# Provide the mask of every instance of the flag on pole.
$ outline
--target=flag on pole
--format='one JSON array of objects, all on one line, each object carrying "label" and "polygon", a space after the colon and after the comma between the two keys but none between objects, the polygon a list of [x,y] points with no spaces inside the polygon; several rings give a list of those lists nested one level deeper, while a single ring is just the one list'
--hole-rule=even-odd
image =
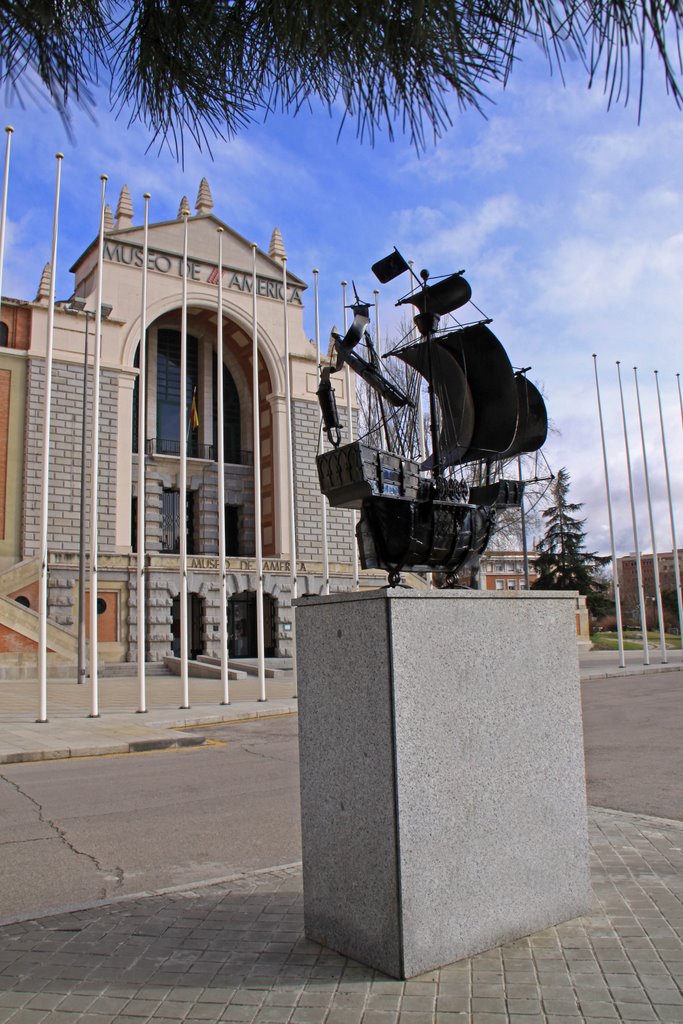
[{"label": "flag on pole", "polygon": [[190,421],[191,429],[196,430],[199,425],[199,419],[197,405],[197,388],[194,386],[192,397],[190,416]]}]

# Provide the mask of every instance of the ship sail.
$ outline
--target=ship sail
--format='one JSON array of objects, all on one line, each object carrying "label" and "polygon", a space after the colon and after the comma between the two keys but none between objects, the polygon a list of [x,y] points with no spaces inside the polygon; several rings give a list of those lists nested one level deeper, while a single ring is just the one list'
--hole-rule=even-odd
[{"label": "ship sail", "polygon": [[[475,419],[473,397],[466,378],[459,364],[445,349],[434,346],[429,351],[428,344],[423,341],[397,350],[391,353],[412,367],[435,388],[443,413],[441,420],[440,456],[442,465],[453,465],[459,462],[471,444]],[[429,468],[431,461],[430,457],[423,468]]]},{"label": "ship sail", "polygon": [[494,457],[507,450],[514,441],[518,417],[518,402],[514,371],[503,346],[486,324],[478,323],[435,338],[433,342],[436,346],[445,349],[459,364],[466,378],[472,394],[474,406],[474,429],[469,448],[459,459],[460,464]]},{"label": "ship sail", "polygon": [[518,374],[516,378],[518,409],[518,420],[514,438],[509,448],[502,453],[505,458],[536,451],[542,447],[546,440],[548,426],[547,413],[544,400],[538,389],[525,377]]},{"label": "ship sail", "polygon": [[[535,450],[527,447],[530,438],[540,433],[542,400],[536,391],[541,407],[533,395],[519,386],[511,364],[503,346],[486,324],[478,323],[396,350],[392,354],[410,365],[434,387],[441,413],[440,431],[441,437],[440,466],[446,467],[517,453],[517,443],[524,445],[518,451]],[[432,464],[429,459],[425,468]]]}]

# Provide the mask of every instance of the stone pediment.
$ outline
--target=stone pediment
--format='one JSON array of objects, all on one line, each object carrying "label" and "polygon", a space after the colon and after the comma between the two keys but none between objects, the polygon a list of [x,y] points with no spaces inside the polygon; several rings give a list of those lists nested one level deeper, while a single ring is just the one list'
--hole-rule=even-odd
[{"label": "stone pediment", "polygon": [[[229,270],[251,273],[252,251],[251,243],[213,214],[205,213],[188,218],[188,279],[215,285],[218,259],[218,227],[223,229],[223,266]],[[150,254],[149,270],[180,276],[182,272],[183,220],[174,219],[149,225],[148,245]],[[141,266],[144,232],[142,224],[105,231],[105,262],[112,262],[139,272]],[[256,253],[257,277],[275,281],[282,281],[282,263],[258,247]],[[76,276],[76,289],[80,280],[91,273],[96,260],[97,244],[96,238],[70,269]],[[303,281],[287,269],[288,282],[302,291],[307,287]]]}]

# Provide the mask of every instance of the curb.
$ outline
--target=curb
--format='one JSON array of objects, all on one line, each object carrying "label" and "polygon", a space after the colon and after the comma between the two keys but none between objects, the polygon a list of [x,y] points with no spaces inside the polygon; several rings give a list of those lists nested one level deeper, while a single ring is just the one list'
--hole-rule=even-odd
[{"label": "curb", "polygon": [[86,743],[82,745],[47,748],[0,753],[0,765],[7,765],[67,759],[128,754],[179,748],[200,747],[211,742],[208,737],[200,733],[192,734],[191,730],[220,725],[240,724],[247,721],[289,716],[297,714],[297,708],[280,707],[270,710],[240,711],[227,716],[219,714],[198,715],[192,720],[184,719],[175,723],[167,723],[158,726],[156,732],[178,730],[175,735],[160,735],[153,733],[149,736],[128,741],[113,742],[103,742],[99,744]]},{"label": "curb", "polygon": [[302,861],[251,870],[238,871],[226,876],[160,888],[156,890],[145,890],[135,893],[123,894],[85,903],[75,904],[41,913],[4,920],[0,919],[0,928],[22,923],[49,919],[67,914],[85,912],[128,902],[162,897],[168,895],[186,895],[190,897],[196,894],[197,890],[205,889],[214,886],[225,885],[272,873],[302,870]]},{"label": "curb", "polygon": [[683,663],[671,665],[660,665],[640,666],[636,668],[629,667],[601,672],[586,672],[581,674],[581,682],[589,681],[594,679],[617,678],[623,679],[632,676],[638,676],[676,672],[683,671]]},{"label": "curb", "polygon": [[153,737],[126,742],[104,744],[96,746],[90,746],[46,749],[0,754],[0,764],[12,764],[113,755],[175,748],[196,747],[206,744],[206,737],[199,735],[194,736],[165,737]]}]

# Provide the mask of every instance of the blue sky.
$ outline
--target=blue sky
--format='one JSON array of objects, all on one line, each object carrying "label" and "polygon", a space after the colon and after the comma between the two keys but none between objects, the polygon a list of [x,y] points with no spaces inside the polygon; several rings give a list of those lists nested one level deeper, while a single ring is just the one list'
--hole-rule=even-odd
[{"label": "blue sky", "polygon": [[[5,122],[14,126],[3,292],[33,299],[50,246],[56,150],[64,151],[58,268],[58,296],[72,292],[68,267],[97,233],[100,173],[109,174],[108,198],[114,209],[122,183],[129,185],[138,221],[142,213],[142,192],[151,191],[151,220],[174,218],[185,193],[193,206],[201,176],[209,178],[218,217],[266,249],[274,225],[282,230],[291,270],[311,283],[313,267],[320,269],[322,333],[341,320],[340,280],[354,278],[366,298],[377,285],[369,265],[396,245],[406,257],[438,274],[466,268],[476,302],[494,321],[493,327],[516,365],[533,366],[530,377],[543,385],[555,430],[546,451],[552,467],[567,466],[572,478],[572,500],[584,503],[590,547],[608,553],[609,542],[591,353],[598,353],[619,553],[633,549],[615,361],[621,359],[637,494],[641,547],[650,548],[631,367],[638,365],[659,551],[671,548],[653,370],[659,369],[676,509],[683,509],[683,436],[675,374],[683,369],[681,307],[683,296],[683,118],[654,72],[648,77],[641,124],[636,103],[610,110],[600,89],[588,90],[579,69],[571,66],[564,86],[529,49],[504,90],[493,91],[486,117],[453,108],[453,126],[443,139],[418,157],[405,138],[377,137],[374,147],[357,141],[351,123],[338,135],[340,112],[305,111],[295,118],[277,114],[213,149],[213,159],[187,143],[184,166],[149,141],[143,129],[109,115],[103,101],[94,122],[75,110],[72,142],[50,106],[4,107]],[[382,334],[394,332],[402,316],[392,305],[400,293],[400,281],[380,292]],[[312,295],[309,290],[305,326],[313,334]],[[683,520],[679,513],[676,536],[683,545]]]}]

